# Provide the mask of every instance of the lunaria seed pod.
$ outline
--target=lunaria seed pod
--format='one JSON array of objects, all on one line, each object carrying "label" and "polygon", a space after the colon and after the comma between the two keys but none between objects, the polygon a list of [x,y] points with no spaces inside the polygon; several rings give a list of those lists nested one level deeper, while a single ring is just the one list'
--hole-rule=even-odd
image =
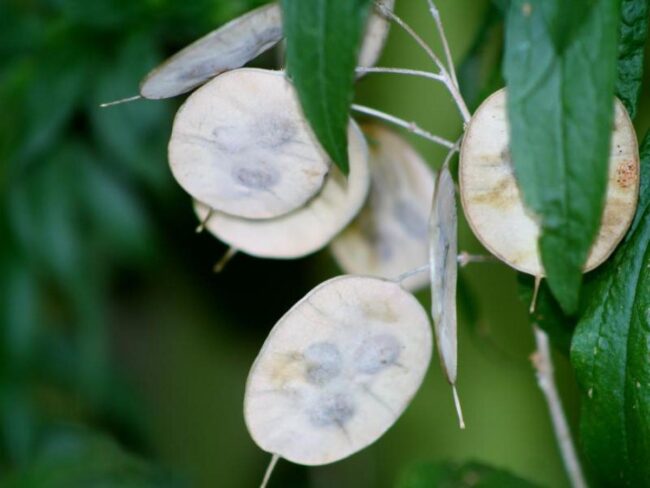
[{"label": "lunaria seed pod", "polygon": [[[177,96],[190,91],[218,75],[227,71],[240,68],[281,41],[283,37],[282,13],[279,3],[272,3],[253,10],[225,24],[197,40],[172,56],[146,75],[140,85],[140,96],[150,99],[162,99]],[[373,10],[369,18],[359,57],[359,65],[365,67],[374,66],[382,51],[390,28],[389,22]],[[393,8],[395,0],[385,0],[384,4],[389,8]]]},{"label": "lunaria seed pod", "polygon": [[451,153],[437,176],[429,226],[429,234],[431,294],[431,315],[433,319],[437,348],[442,366],[448,381],[451,385],[460,427],[465,428],[460,402],[456,388],[457,372],[457,311],[456,307],[458,266],[457,257],[458,250],[457,235],[457,213],[455,187],[448,165]]},{"label": "lunaria seed pod", "polygon": [[366,142],[357,124],[351,121],[348,133],[350,170],[347,180],[336,167],[332,166],[321,191],[304,206],[282,217],[264,220],[254,220],[238,218],[216,211],[210,212],[209,208],[200,202],[195,202],[195,210],[200,221],[205,223],[205,228],[219,239],[240,251],[257,257],[287,259],[301,257],[319,250],[330,242],[359,212],[367,196],[369,185],[368,150]]},{"label": "lunaria seed pod", "polygon": [[321,465],[340,460],[364,448],[378,439],[400,416],[420,386],[430,362],[432,346],[431,330],[426,312],[415,298],[394,282],[369,277],[341,276],[330,280],[315,288],[282,317],[270,333],[251,369],[246,388],[244,407],[246,425],[255,442],[264,450],[296,463],[307,465]]},{"label": "lunaria seed pod", "polygon": [[[509,148],[509,134],[506,111],[506,91],[502,89],[493,94],[479,107],[469,123],[460,152],[459,177],[462,203],[468,222],[476,236],[489,251],[515,269],[538,277],[545,275],[538,250],[539,224],[524,206],[514,175]],[[633,218],[637,204],[639,185],[639,158],[637,141],[633,126],[622,103],[616,99],[614,127],[612,135],[606,201],[600,230],[590,252],[584,271],[588,271],[598,266],[608,258],[625,234]]]},{"label": "lunaria seed pod", "polygon": [[[368,139],[371,188],[365,206],[357,217],[331,244],[331,251],[344,272],[390,278],[394,278],[404,272],[422,265],[428,261],[427,231],[428,219],[432,199],[435,175],[426,163],[407,141],[395,132],[377,124],[370,124],[362,128]],[[428,281],[426,275],[421,273],[407,279],[404,284],[406,288],[414,290],[425,286]]]},{"label": "lunaria seed pod", "polygon": [[274,3],[253,10],[235,19],[204,36],[177,53],[147,75],[140,85],[140,93],[144,98],[161,99],[172,97],[188,92],[223,72],[242,67],[250,61],[279,42],[283,36],[281,12],[279,5]]},{"label": "lunaria seed pod", "polygon": [[191,196],[218,211],[239,217],[258,219],[278,217],[299,208],[320,191],[330,167],[330,160],[315,139],[302,113],[293,87],[282,72],[245,68],[224,73],[194,92],[176,114],[169,146],[169,160],[174,177]]}]

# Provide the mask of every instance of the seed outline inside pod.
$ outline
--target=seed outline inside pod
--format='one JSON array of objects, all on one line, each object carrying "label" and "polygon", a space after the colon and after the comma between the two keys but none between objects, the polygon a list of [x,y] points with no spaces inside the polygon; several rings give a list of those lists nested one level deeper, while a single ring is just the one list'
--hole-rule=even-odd
[{"label": "seed outline inside pod", "polygon": [[358,213],[365,201],[369,187],[369,172],[367,143],[356,123],[351,119],[348,131],[350,171],[347,180],[336,167],[332,166],[321,191],[304,206],[297,210],[281,217],[264,220],[254,220],[238,218],[214,211],[208,217],[209,209],[199,201],[195,201],[195,212],[200,222],[205,222],[205,228],[217,238],[244,253],[262,258],[289,259],[301,257],[317,251],[327,245]]},{"label": "seed outline inside pod", "polygon": [[[524,207],[514,175],[514,169],[510,162],[508,126],[505,105],[507,96],[504,88],[489,96],[476,111],[469,123],[460,149],[459,177],[461,200],[466,218],[474,234],[491,253],[515,269],[538,277],[545,276],[538,250],[539,225],[534,215]],[[584,271],[588,271],[598,266],[608,258],[624,236],[632,221],[638,200],[640,163],[635,131],[627,113],[620,101],[615,99],[615,118],[608,173],[608,185],[601,228],[590,252]]]},{"label": "seed outline inside pod", "polygon": [[295,91],[283,72],[249,68],[243,68],[225,73],[207,83],[190,95],[176,114],[168,149],[170,166],[175,179],[191,196],[218,211],[239,217],[254,219],[267,219],[285,215],[300,207],[320,192],[331,164],[330,160],[317,142],[301,111]]},{"label": "seed outline inside pod", "polygon": [[[343,275],[324,282],[312,290],[283,316],[272,329],[253,365],[248,378],[244,403],[245,422],[252,437],[262,449],[299,464],[318,465],[334,462],[353,454],[373,443],[396,421],[408,405],[424,379],[432,355],[432,333],[427,313],[416,299],[396,282],[372,277]],[[338,373],[322,385],[315,385],[305,380],[307,369],[304,352],[313,344],[330,344],[323,350],[335,348],[337,353],[324,355],[328,361],[333,357],[343,358]],[[377,348],[376,354],[367,354],[373,348]]]}]

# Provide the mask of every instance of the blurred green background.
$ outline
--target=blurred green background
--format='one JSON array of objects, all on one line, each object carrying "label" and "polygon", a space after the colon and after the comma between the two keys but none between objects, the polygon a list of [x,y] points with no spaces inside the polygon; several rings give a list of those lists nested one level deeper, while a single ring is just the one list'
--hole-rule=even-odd
[{"label": "blurred green background", "polygon": [[[274,321],[315,285],[339,272],[327,251],[296,261],[265,261],[238,255],[220,276],[210,270],[226,248],[208,234],[197,234],[190,199],[172,179],[166,160],[166,146],[174,111],[182,100],[145,101],[99,110],[99,103],[136,94],[139,80],[164,57],[218,25],[263,2],[250,0],[0,0],[0,290],[0,485],[24,487],[93,486],[146,486],[257,487],[270,457],[254,446],[243,423],[242,402],[247,372]],[[567,487],[545,406],[528,359],[534,345],[523,304],[518,301],[515,273],[498,263],[469,266],[462,274],[459,388],[468,429],[459,431],[448,386],[435,358],[422,388],[402,419],[373,446],[337,464],[309,469],[280,462],[270,486],[351,487],[393,487],[402,470],[418,461],[479,461],[502,467],[545,487]],[[501,16],[498,7],[483,0],[438,1],[468,102],[473,106],[500,84]],[[455,140],[460,134],[461,120],[444,89],[432,81],[371,74],[358,84],[358,101],[417,122],[437,134]],[[380,65],[432,69],[413,41],[394,27]],[[439,49],[433,21],[427,14],[425,0],[398,0],[397,11]],[[571,421],[576,422],[577,396],[566,358],[558,354],[558,376]],[[435,168],[439,166],[444,153],[430,144],[408,136]],[[482,252],[465,225],[461,228],[461,249]],[[650,104],[647,96],[638,119],[639,134],[650,125]],[[260,66],[277,67],[278,53],[272,51],[254,62]],[[418,294],[426,305],[427,292]]]}]

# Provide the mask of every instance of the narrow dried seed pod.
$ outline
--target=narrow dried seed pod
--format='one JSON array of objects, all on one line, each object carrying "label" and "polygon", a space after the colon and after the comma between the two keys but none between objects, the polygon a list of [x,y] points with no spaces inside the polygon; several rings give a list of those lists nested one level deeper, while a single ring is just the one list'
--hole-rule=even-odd
[{"label": "narrow dried seed pod", "polygon": [[[509,134],[506,112],[506,90],[499,90],[493,94],[479,107],[469,123],[461,149],[459,172],[461,197],[466,217],[474,233],[484,246],[500,259],[520,271],[537,276],[543,276],[544,272],[538,250],[539,224],[523,204],[514,175],[509,148]],[[637,141],[633,126],[622,104],[616,99],[614,129],[612,134],[609,167],[609,178],[603,217],[598,237],[593,245],[585,267],[585,272],[598,266],[607,259],[623,237],[631,222],[637,205],[639,182],[639,158]]]},{"label": "narrow dried seed pod", "polygon": [[414,297],[394,282],[374,278],[355,276],[342,276],[330,280],[315,288],[282,317],[270,333],[251,369],[246,388],[244,407],[245,420],[252,437],[262,449],[296,463],[307,465],[320,465],[340,460],[364,448],[378,439],[400,416],[420,386],[431,358],[431,332],[426,312]]},{"label": "narrow dried seed pod", "polygon": [[456,303],[457,271],[458,267],[457,258],[458,251],[457,240],[457,212],[455,196],[455,185],[446,161],[437,177],[429,227],[430,241],[431,310],[436,338],[436,344],[442,366],[447,378],[453,389],[454,399],[461,428],[464,428],[464,422],[455,386],[457,378],[457,314]]},{"label": "narrow dried seed pod", "polygon": [[[362,46],[360,51],[358,64],[362,67],[370,67],[375,65],[379,58],[383,50],[390,28],[390,21],[384,17],[377,11],[374,5],[371,8],[371,13],[369,17]],[[384,0],[382,4],[390,10],[394,10],[395,0]]]},{"label": "narrow dried seed pod", "polygon": [[[205,224],[206,229],[218,238],[233,247],[250,255],[267,258],[296,258],[315,252],[326,245],[357,215],[367,196],[369,184],[368,151],[366,142],[355,123],[351,122],[349,132],[349,148],[350,172],[347,179],[333,166],[325,181],[321,192],[300,209],[278,218],[263,220],[253,220],[237,218],[215,211]],[[205,205],[197,201],[194,206],[200,222],[205,218],[209,210]]]},{"label": "narrow dried seed pod", "polygon": [[245,68],[224,73],[199,89],[190,96],[177,113],[169,145],[169,160],[174,177],[185,190],[196,199],[221,212],[252,219],[263,219],[281,216],[299,208],[320,191],[330,166],[330,160],[316,141],[302,113],[293,87],[282,72]]},{"label": "narrow dried seed pod", "polygon": [[[377,124],[362,127],[369,140],[371,184],[370,194],[363,209],[356,219],[332,242],[331,249],[338,263],[345,272],[391,278],[427,262],[428,256],[427,236],[428,216],[433,195],[434,173],[408,142],[395,132]],[[405,281],[406,288],[413,290],[423,287],[428,281],[426,274],[417,274]]]},{"label": "narrow dried seed pod", "polygon": [[178,52],[148,74],[140,85],[140,93],[143,97],[151,99],[162,99],[176,96],[187,92],[199,86],[220,73],[241,67],[279,42],[283,36],[281,12],[279,5],[274,3],[253,10],[220,27]]}]

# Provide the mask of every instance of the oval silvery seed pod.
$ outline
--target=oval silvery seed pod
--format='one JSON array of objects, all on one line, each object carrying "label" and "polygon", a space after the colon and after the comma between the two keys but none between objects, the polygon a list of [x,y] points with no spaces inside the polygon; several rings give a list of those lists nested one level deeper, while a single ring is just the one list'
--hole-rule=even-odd
[{"label": "oval silvery seed pod", "polygon": [[[405,139],[393,131],[377,124],[370,124],[363,127],[369,145],[371,184],[368,200],[355,220],[331,243],[331,251],[344,272],[390,278],[427,263],[428,257],[427,230],[435,177],[434,173],[422,158]],[[428,281],[426,275],[421,273],[409,278],[403,283],[407,289],[414,290],[425,286]]]},{"label": "oval silvery seed pod", "polygon": [[337,168],[332,166],[321,191],[304,206],[289,214],[274,219],[256,220],[237,218],[215,211],[210,212],[209,208],[200,202],[195,202],[195,210],[200,221],[205,223],[205,228],[219,239],[236,249],[253,256],[268,258],[296,258],[315,252],[326,245],[357,215],[367,196],[369,184],[368,151],[366,142],[355,123],[351,122],[348,133],[350,170],[347,180]]},{"label": "oval silvery seed pod", "polygon": [[241,67],[279,42],[283,36],[281,10],[278,4],[274,3],[253,10],[235,19],[213,31],[178,52],[148,74],[140,85],[140,96],[151,99],[162,99],[176,96],[188,92],[223,72]]},{"label": "oval silvery seed pod", "polygon": [[459,399],[456,388],[457,372],[457,311],[456,307],[458,263],[457,258],[458,251],[457,238],[457,211],[455,195],[455,185],[448,167],[448,159],[437,176],[429,226],[429,234],[431,294],[431,313],[433,321],[437,347],[442,367],[451,386],[461,429],[465,427]]},{"label": "oval silvery seed pod", "polygon": [[341,276],[325,282],[310,292],[281,318],[271,331],[251,369],[247,383],[244,404],[245,421],[251,435],[260,448],[293,462],[305,465],[321,465],[337,461],[355,453],[377,440],[398,418],[408,405],[421,384],[430,362],[432,347],[431,329],[426,312],[415,298],[395,282],[375,278],[356,276]]},{"label": "oval silvery seed pod", "polygon": [[[509,134],[506,111],[506,92],[502,89],[489,96],[477,110],[468,125],[460,151],[459,175],[461,199],[468,222],[474,233],[484,246],[498,258],[517,270],[539,277],[545,275],[538,249],[539,225],[532,214],[524,206],[515,178],[509,150]],[[600,230],[590,252],[584,271],[588,271],[598,266],[608,258],[625,234],[633,218],[637,203],[639,187],[639,154],[634,128],[622,103],[616,99],[614,127],[612,135],[606,201]]]},{"label": "oval silvery seed pod", "polygon": [[245,68],[227,72],[201,87],[188,98],[176,115],[169,145],[169,161],[174,177],[191,196],[216,210],[235,216],[253,219],[263,219],[281,216],[299,208],[320,191],[330,167],[330,160],[317,142],[301,110],[293,87],[282,72]]}]

